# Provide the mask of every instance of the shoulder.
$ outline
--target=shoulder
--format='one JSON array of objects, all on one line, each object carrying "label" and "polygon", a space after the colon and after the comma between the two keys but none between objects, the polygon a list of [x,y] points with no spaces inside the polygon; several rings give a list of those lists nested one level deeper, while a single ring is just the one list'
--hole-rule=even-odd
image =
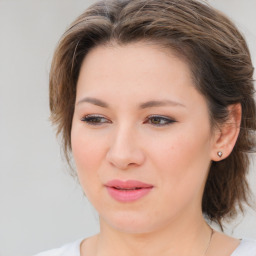
[{"label": "shoulder", "polygon": [[76,241],[71,243],[66,244],[59,248],[53,249],[43,252],[40,253],[33,256],[68,256],[72,255],[73,256],[80,256],[80,245],[83,240],[84,239],[80,239]]},{"label": "shoulder", "polygon": [[231,256],[256,256],[256,240],[246,239],[242,239],[240,244],[237,248],[232,254]]}]

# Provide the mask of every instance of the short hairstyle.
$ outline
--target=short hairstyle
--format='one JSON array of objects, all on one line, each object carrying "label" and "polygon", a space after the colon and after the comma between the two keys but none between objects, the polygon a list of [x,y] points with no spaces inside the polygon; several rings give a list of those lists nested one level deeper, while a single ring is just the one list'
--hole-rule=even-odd
[{"label": "short hairstyle", "polygon": [[56,49],[53,59],[50,74],[50,101],[51,119],[57,127],[57,134],[60,134],[63,142],[63,147],[68,163],[71,150],[71,132],[76,93],[76,86],[82,61],[91,49],[100,45],[124,45],[136,42],[151,42],[175,52],[188,63],[193,77],[195,87],[205,98],[208,104],[210,121],[213,127],[226,122],[229,114],[228,106],[239,103],[242,107],[242,116],[240,132],[232,153],[225,159],[216,163],[212,161],[202,200],[202,210],[206,217],[222,226],[222,221],[236,216],[239,210],[243,211],[243,204],[250,201],[250,191],[246,177],[249,167],[249,152],[255,152],[256,109],[254,97],[253,74],[253,68],[249,51],[246,43],[243,37],[232,22],[223,14],[206,3],[198,0],[101,0],[94,4],[75,20],[63,35]]}]

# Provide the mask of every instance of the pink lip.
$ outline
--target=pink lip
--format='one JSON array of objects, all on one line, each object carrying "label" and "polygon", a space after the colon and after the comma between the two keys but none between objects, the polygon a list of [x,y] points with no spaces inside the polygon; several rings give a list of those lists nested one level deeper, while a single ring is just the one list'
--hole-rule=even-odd
[{"label": "pink lip", "polygon": [[147,184],[139,181],[133,180],[122,181],[120,180],[113,180],[111,181],[110,181],[105,185],[110,196],[114,198],[116,200],[122,202],[129,202],[137,200],[141,198],[150,192],[153,187],[153,185],[151,184]]}]

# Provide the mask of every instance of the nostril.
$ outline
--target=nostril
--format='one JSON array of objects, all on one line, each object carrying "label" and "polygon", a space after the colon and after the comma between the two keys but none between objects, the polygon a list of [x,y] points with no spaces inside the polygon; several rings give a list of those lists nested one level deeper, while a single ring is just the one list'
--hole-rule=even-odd
[{"label": "nostril", "polygon": [[120,145],[120,141],[119,143],[113,144],[109,149],[106,156],[106,159],[111,165],[123,170],[127,169],[128,168],[139,166],[143,163],[145,158],[143,153],[141,149],[136,146],[136,144],[128,145]]}]

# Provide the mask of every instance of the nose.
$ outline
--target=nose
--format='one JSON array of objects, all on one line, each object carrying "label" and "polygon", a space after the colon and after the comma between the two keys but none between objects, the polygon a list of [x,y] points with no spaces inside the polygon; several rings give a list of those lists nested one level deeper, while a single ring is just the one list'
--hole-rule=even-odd
[{"label": "nose", "polygon": [[125,170],[131,168],[129,167],[134,167],[142,165],[145,160],[145,156],[143,150],[139,147],[139,143],[138,136],[136,136],[135,131],[136,130],[127,127],[125,128],[120,128],[116,130],[111,140],[110,146],[109,148],[106,157],[107,161],[114,166],[119,169]]}]

